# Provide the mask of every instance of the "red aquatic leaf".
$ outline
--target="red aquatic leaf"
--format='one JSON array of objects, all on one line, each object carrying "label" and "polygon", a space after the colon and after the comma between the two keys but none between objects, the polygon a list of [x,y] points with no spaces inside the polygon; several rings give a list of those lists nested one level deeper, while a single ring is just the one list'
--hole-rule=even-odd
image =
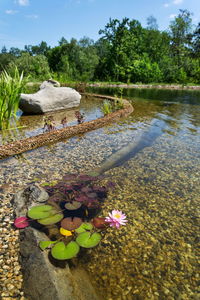
[{"label": "red aquatic leaf", "polygon": [[105,218],[101,217],[97,217],[93,219],[92,222],[93,226],[99,229],[103,229],[107,227],[107,222],[106,224]]},{"label": "red aquatic leaf", "polygon": [[15,219],[14,224],[15,227],[21,229],[29,226],[29,222],[27,217],[19,217]]}]

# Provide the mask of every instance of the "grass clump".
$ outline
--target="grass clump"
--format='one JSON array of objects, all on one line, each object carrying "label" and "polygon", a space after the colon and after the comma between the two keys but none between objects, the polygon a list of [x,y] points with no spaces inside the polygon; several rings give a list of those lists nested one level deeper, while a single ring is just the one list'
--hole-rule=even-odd
[{"label": "grass clump", "polygon": [[112,106],[109,100],[104,100],[103,104],[101,108],[101,112],[102,111],[104,115],[106,115],[112,112]]},{"label": "grass clump", "polygon": [[11,120],[14,116],[15,118],[18,110],[20,98],[21,93],[25,83],[23,79],[23,73],[20,74],[17,68],[16,67],[12,75],[12,77],[7,71],[3,71],[0,75],[0,130],[8,128]]}]

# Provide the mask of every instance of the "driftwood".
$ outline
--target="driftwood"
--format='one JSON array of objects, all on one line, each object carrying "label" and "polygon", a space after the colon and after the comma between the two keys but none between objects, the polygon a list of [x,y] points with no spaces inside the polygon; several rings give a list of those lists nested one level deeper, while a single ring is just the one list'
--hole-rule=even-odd
[{"label": "driftwood", "polygon": [[[133,112],[133,107],[128,101],[123,99],[124,108],[111,113],[103,117],[98,119],[73,126],[69,126],[65,128],[42,134],[32,137],[17,141],[4,145],[0,146],[0,159],[1,159],[35,149],[39,147],[54,143],[76,135],[85,133],[86,132],[100,128],[121,118],[121,117],[125,117],[129,115],[129,114]],[[117,100],[117,98],[108,96],[93,94],[84,93],[85,96],[92,96],[104,99]]]}]

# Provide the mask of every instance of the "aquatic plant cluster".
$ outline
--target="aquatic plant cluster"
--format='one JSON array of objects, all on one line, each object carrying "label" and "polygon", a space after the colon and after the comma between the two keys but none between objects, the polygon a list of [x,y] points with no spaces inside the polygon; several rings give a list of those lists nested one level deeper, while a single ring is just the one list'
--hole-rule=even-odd
[{"label": "aquatic plant cluster", "polygon": [[68,174],[63,177],[63,180],[53,185],[45,185],[45,188],[49,195],[49,199],[45,205],[34,206],[29,209],[26,217],[20,217],[16,219],[14,225],[18,228],[24,228],[30,225],[34,227],[45,231],[48,230],[48,235],[53,240],[41,241],[39,246],[42,250],[51,247],[51,254],[55,259],[62,260],[74,258],[79,253],[80,247],[87,248],[92,248],[99,244],[102,238],[101,231],[107,229],[109,226],[112,227],[118,228],[127,222],[126,217],[121,211],[113,210],[107,218],[99,217],[104,199],[107,197],[108,189],[114,187],[114,183],[110,182],[105,186],[100,186],[96,184],[96,181],[101,179],[104,176],[92,176],[83,174],[79,175],[75,174]]},{"label": "aquatic plant cluster", "polygon": [[124,107],[123,100],[122,98],[118,98],[115,94],[116,99],[113,101],[112,102],[106,99],[106,101],[105,99],[101,108],[102,113],[105,115],[110,114],[110,113],[120,109],[123,109]]},{"label": "aquatic plant cluster", "polygon": [[[53,116],[45,116],[44,119],[44,124],[43,131],[46,132],[52,132],[50,131],[56,130],[55,122]],[[85,118],[84,114],[79,112],[80,111],[75,111],[75,116],[77,120],[78,125],[79,124],[82,124],[84,121],[84,116]],[[62,119],[60,123],[62,124],[63,128],[67,126],[67,118],[65,117],[63,118]]]}]

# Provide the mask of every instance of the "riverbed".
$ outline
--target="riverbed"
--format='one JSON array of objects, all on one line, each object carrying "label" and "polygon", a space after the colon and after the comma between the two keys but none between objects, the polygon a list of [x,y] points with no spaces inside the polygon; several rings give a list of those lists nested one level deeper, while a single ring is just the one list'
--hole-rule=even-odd
[{"label": "riverbed", "polygon": [[[118,230],[111,228],[105,233],[102,242],[98,247],[88,250],[84,256],[79,257],[77,263],[87,270],[96,289],[104,300],[120,299],[198,299],[198,286],[199,280],[198,269],[199,221],[198,216],[200,185],[200,91],[193,91],[123,90],[123,97],[129,99],[134,107],[134,111],[130,116],[108,126],[64,141],[50,146],[43,147],[19,156],[0,161],[0,177],[1,209],[5,214],[2,223],[8,235],[17,236],[17,232],[11,227],[12,221],[10,199],[14,193],[32,182],[45,183],[60,179],[65,173],[86,173],[100,166],[104,161],[112,159],[112,155],[122,148],[130,144],[137,146],[140,141],[150,132],[150,142],[127,156],[122,165],[116,166],[105,172],[106,177],[102,181],[102,185],[106,185],[110,181],[114,184],[114,188],[110,191],[103,208],[101,216],[106,216],[114,209],[122,210],[127,216],[128,223]],[[87,118],[94,118],[101,115],[100,104],[94,100],[88,109],[82,108]],[[20,298],[20,286],[16,287],[17,278],[13,276],[13,280],[7,280],[15,287],[8,292],[8,286],[3,291]],[[34,127],[34,121],[36,117],[30,117],[29,130],[21,132],[27,136],[37,133],[42,127],[42,120],[40,129]],[[11,259],[10,265],[14,272],[14,261],[9,251],[13,249],[12,240],[3,253],[5,261]],[[120,90],[112,89],[92,89],[92,92],[114,95]],[[8,278],[9,270],[3,269],[4,283]],[[7,243],[5,237],[2,243]]]}]

